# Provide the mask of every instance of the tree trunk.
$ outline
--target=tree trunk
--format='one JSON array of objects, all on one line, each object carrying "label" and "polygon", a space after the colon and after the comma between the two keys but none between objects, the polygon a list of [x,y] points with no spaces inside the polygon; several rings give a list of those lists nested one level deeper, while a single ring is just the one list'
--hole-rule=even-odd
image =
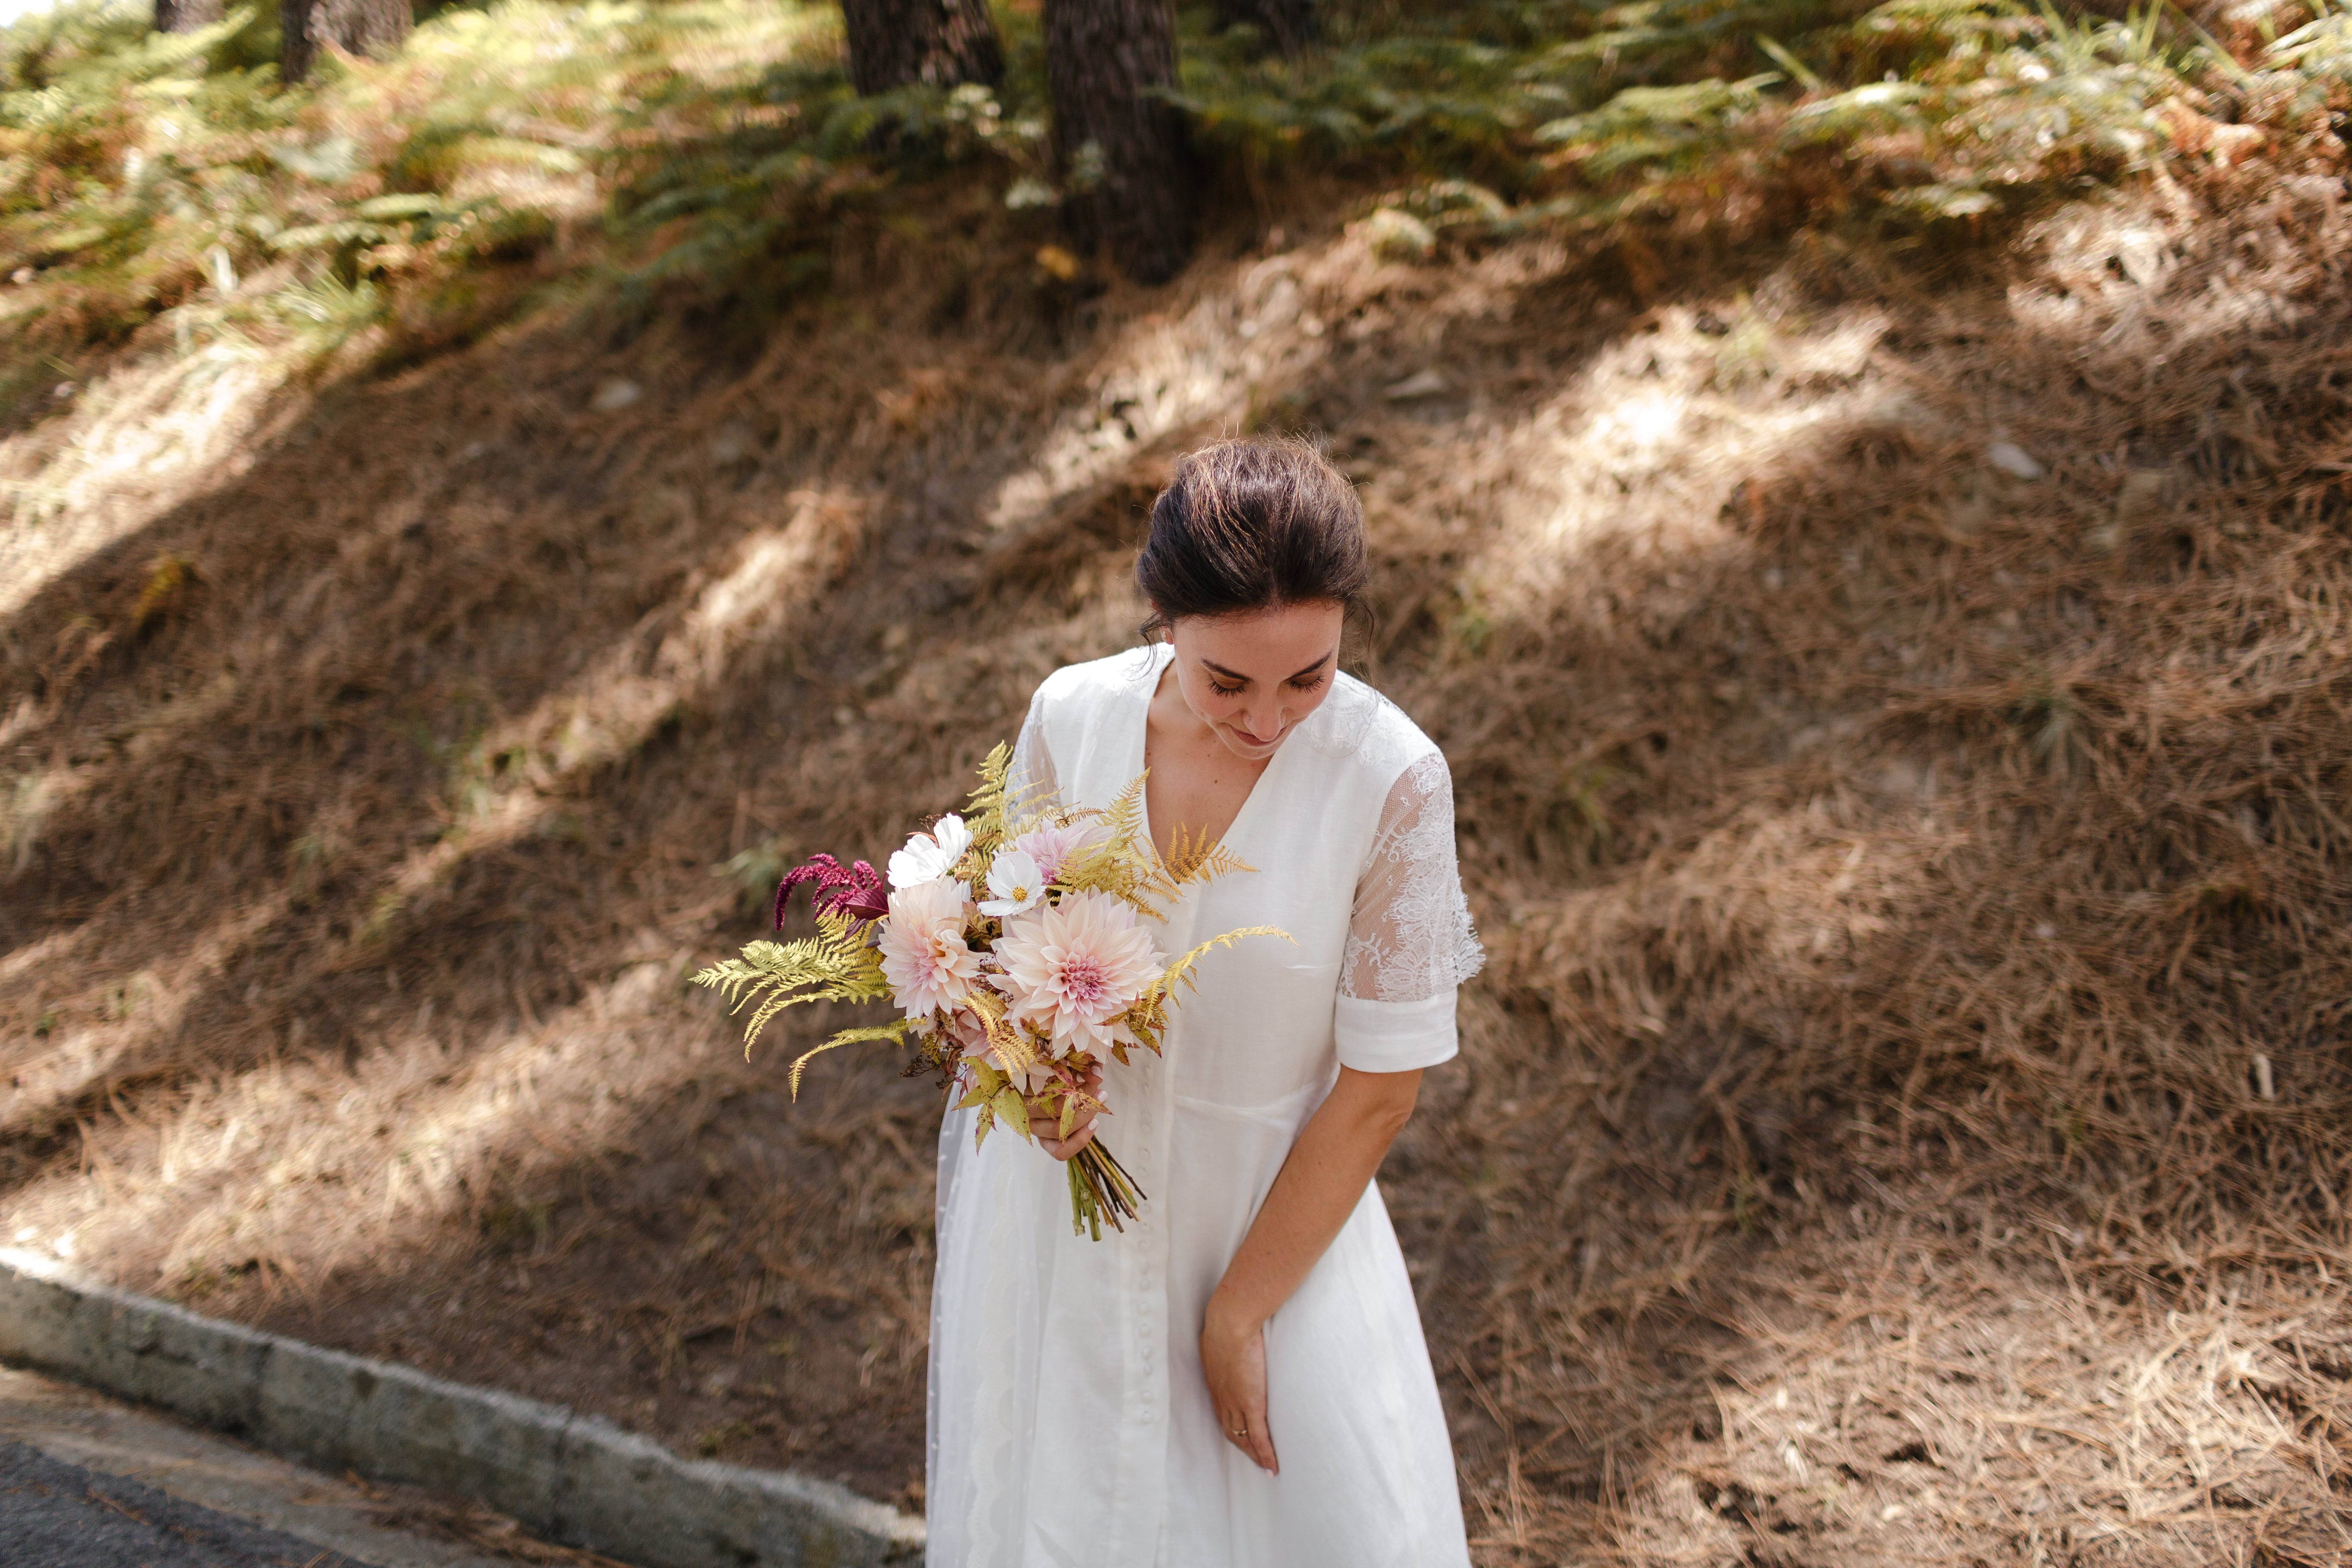
[{"label": "tree trunk", "polygon": [[155,0],[155,29],[164,33],[187,33],[196,31],[223,20],[224,13],[223,0]]},{"label": "tree trunk", "polygon": [[842,0],[852,80],[859,95],[871,95],[917,84],[945,88],[973,82],[995,86],[1003,80],[1003,62],[1001,46],[986,0]]},{"label": "tree trunk", "polygon": [[394,52],[406,38],[412,27],[411,0],[281,0],[281,80],[289,83],[302,80],[321,51],[330,47],[352,54],[382,58]]},{"label": "tree trunk", "polygon": [[1295,56],[1317,40],[1318,34],[1315,0],[1216,0],[1214,15],[1220,29],[1245,24],[1258,28],[1275,47],[1286,56]]},{"label": "tree trunk", "polygon": [[1066,195],[1064,213],[1073,241],[1083,252],[1101,249],[1128,275],[1145,283],[1162,282],[1183,266],[1194,237],[1195,174],[1182,113],[1158,92],[1176,84],[1174,20],[1171,0],[1044,0],[1043,24],[1053,116],[1053,150]]}]

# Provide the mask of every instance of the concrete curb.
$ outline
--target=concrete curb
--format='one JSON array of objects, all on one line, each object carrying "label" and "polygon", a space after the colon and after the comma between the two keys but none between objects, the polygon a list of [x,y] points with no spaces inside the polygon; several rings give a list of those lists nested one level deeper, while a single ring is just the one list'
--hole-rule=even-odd
[{"label": "concrete curb", "polygon": [[204,1318],[167,1303],[80,1279],[51,1259],[0,1248],[0,1356],[168,1411],[305,1463],[476,1500],[548,1538],[653,1568],[910,1568],[923,1558],[922,1523],[834,1484],[793,1475],[679,1458],[596,1417]]}]

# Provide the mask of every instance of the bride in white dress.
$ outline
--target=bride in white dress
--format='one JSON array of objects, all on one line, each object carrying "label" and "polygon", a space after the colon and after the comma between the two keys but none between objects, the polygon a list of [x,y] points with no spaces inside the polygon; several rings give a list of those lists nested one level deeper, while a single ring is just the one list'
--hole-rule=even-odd
[{"label": "bride in white dress", "polygon": [[[1001,1133],[975,1152],[971,1111],[950,1111],[941,1129],[926,1500],[930,1568],[1459,1568],[1469,1562],[1448,1434],[1402,1257],[1372,1176],[1412,1107],[1422,1070],[1455,1055],[1455,989],[1481,962],[1455,868],[1450,777],[1442,753],[1399,709],[1337,668],[1341,623],[1366,580],[1360,506],[1347,481],[1307,447],[1237,441],[1191,455],[1158,502],[1137,574],[1165,641],[1056,672],[1036,691],[1017,747],[1017,773],[1076,806],[1099,807],[1147,767],[1147,826],[1164,852],[1178,825],[1213,833],[1255,868],[1194,889],[1155,934],[1168,955],[1235,926],[1278,925],[1295,940],[1253,939],[1205,959],[1159,1056],[1108,1065],[1101,1132],[1148,1196],[1140,1220],[1098,1242],[1073,1236],[1065,1173],[1037,1149]],[[1057,1142],[1041,1126],[1047,1151],[1067,1159],[1098,1129]]]}]

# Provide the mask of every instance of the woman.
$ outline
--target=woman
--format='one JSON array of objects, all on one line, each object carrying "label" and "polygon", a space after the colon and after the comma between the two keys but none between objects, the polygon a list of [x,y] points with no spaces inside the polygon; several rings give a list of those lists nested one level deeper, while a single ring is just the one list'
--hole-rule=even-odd
[{"label": "woman", "polygon": [[[1160,641],[1129,654],[1059,670],[1037,690],[1018,745],[1017,775],[1095,808],[1147,769],[1146,826],[1164,854],[1178,831],[1212,834],[1255,868],[1192,890],[1156,935],[1169,955],[1235,926],[1277,925],[1294,940],[1255,938],[1204,960],[1159,1056],[1106,1067],[1104,1136],[1149,1196],[1140,1221],[1098,1242],[1072,1236],[1064,1172],[1017,1140],[998,1136],[975,1152],[971,1111],[950,1111],[942,1129],[930,1386],[928,1505],[931,1568],[1442,1568],[1468,1563],[1450,1444],[1402,1255],[1372,1176],[1413,1106],[1421,1071],[1455,1054],[1454,989],[1481,962],[1455,871],[1450,781],[1443,755],[1399,710],[1337,668],[1343,621],[1367,580],[1360,505],[1344,477],[1302,445],[1234,441],[1188,456],[1156,504],[1137,571]],[[1059,1140],[1046,1122],[1040,1141],[1065,1160],[1097,1134],[1091,1123]]]}]

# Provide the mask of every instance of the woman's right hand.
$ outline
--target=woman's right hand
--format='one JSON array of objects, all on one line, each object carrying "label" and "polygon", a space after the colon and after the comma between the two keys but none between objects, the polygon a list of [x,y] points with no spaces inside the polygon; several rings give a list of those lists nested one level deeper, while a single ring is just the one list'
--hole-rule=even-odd
[{"label": "woman's right hand", "polygon": [[[1081,1107],[1066,1138],[1060,1136],[1060,1121],[1057,1114],[1031,1110],[1030,1131],[1041,1146],[1056,1159],[1066,1162],[1079,1153],[1094,1140],[1094,1121],[1098,1111],[1089,1107]],[[1082,1081],[1082,1088],[1088,1096],[1098,1099],[1103,1077],[1099,1067],[1089,1070]]]}]

